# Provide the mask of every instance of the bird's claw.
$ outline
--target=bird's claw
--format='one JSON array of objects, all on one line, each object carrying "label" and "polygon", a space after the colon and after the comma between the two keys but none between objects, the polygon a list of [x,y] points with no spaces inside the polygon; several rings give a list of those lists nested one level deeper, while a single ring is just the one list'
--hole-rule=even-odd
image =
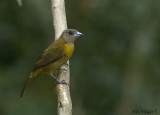
[{"label": "bird's claw", "polygon": [[69,84],[65,82],[65,80],[60,81],[59,79],[56,83],[58,84],[62,84],[69,85]]}]

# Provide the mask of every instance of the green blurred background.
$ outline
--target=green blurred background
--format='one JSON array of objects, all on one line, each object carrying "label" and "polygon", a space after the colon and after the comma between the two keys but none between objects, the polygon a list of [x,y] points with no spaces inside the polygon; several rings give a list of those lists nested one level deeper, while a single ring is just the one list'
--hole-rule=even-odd
[{"label": "green blurred background", "polygon": [[[66,0],[66,7],[68,28],[74,28],[83,33],[86,36],[77,40],[75,52],[70,61],[71,75],[71,94],[73,105],[73,115],[129,115],[133,114],[144,115],[142,112],[134,113],[133,110],[141,111],[140,110],[152,111],[157,110],[153,114],[160,115],[160,109],[160,42],[160,9],[159,7],[160,1],[156,0],[74,0]],[[22,99],[19,98],[20,91],[32,68],[35,60],[40,54],[54,39],[54,29],[52,25],[51,0],[23,0],[23,6],[19,7],[16,0],[0,0],[0,115],[56,115],[56,106],[55,81],[50,77],[43,74],[33,80],[29,86]]]}]

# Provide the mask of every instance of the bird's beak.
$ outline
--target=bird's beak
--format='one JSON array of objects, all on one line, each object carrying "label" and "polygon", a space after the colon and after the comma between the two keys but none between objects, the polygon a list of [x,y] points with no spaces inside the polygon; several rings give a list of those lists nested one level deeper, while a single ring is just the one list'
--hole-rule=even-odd
[{"label": "bird's beak", "polygon": [[77,37],[83,36],[83,34],[79,32],[76,33],[72,36]]}]

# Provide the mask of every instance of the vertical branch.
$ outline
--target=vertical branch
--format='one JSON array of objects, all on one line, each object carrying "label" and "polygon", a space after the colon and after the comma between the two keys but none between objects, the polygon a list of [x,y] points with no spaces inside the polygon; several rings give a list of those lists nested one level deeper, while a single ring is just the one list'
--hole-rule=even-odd
[{"label": "vertical branch", "polygon": [[[52,2],[52,9],[53,19],[53,23],[55,31],[55,39],[57,39],[63,31],[63,30],[67,29],[67,24],[65,10],[65,4],[64,0],[51,0]],[[72,104],[70,94],[69,85],[60,84],[56,86],[57,98],[58,103],[57,114],[59,115],[71,115],[72,113]],[[62,65],[59,71],[58,78],[60,80],[65,80],[68,84],[70,80],[69,60],[66,64]]]},{"label": "vertical branch", "polygon": [[52,0],[52,9],[53,19],[53,23],[55,31],[55,39],[57,39],[63,31],[63,30],[67,29],[66,12],[65,14],[65,4],[64,0]]}]

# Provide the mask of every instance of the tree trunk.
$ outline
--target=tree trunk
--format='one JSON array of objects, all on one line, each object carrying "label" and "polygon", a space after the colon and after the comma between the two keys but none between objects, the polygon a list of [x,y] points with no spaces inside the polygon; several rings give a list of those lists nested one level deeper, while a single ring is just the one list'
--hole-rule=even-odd
[{"label": "tree trunk", "polygon": [[[65,4],[64,0],[52,0],[52,9],[53,19],[53,23],[55,31],[55,39],[57,39],[66,28],[67,30],[67,24],[65,10]],[[60,115],[72,115],[72,104],[70,94],[69,85],[59,84],[56,87],[57,97],[58,105],[57,110],[57,114]],[[65,80],[65,82],[69,83],[70,79],[69,60],[66,64],[62,65],[58,73],[58,79],[61,80]]]}]

